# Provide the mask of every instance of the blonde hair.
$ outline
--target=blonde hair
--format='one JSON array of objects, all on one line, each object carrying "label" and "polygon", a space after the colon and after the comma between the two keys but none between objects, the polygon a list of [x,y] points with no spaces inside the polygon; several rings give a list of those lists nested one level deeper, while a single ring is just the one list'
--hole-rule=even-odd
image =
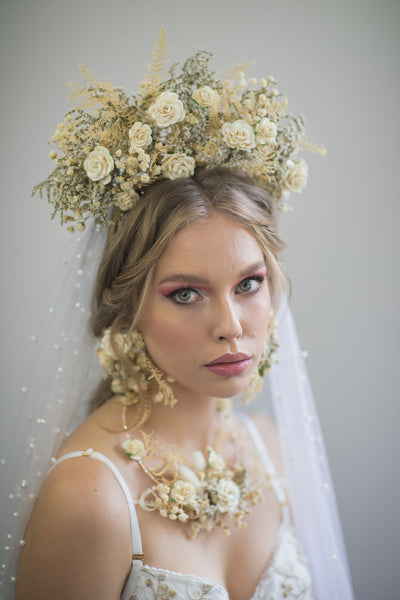
[{"label": "blonde hair", "polygon": [[[106,247],[99,269],[94,291],[91,327],[94,335],[99,338],[106,328],[110,327],[112,336],[119,331],[130,330],[134,328],[158,261],[177,232],[195,220],[209,217],[216,211],[237,222],[253,234],[262,249],[267,266],[268,280],[273,306],[277,304],[283,278],[278,256],[284,245],[278,234],[276,207],[265,191],[255,185],[247,175],[240,171],[225,168],[217,169],[198,168],[190,179],[162,180],[151,185],[143,196],[130,211],[123,224]],[[97,392],[94,402],[99,406],[107,397],[104,384],[101,393]],[[129,370],[126,357],[120,356],[121,360]]]}]

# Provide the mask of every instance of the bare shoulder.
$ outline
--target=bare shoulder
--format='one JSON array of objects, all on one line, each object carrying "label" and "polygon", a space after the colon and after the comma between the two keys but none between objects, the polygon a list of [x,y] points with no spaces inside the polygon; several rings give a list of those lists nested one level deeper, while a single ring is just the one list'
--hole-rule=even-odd
[{"label": "bare shoulder", "polygon": [[70,458],[57,465],[47,478],[37,498],[25,535],[26,545],[22,553],[17,582],[16,600],[39,598],[43,600],[52,598],[96,600],[120,598],[125,578],[129,572],[131,551],[129,510],[124,495],[112,472],[101,462],[86,457]]},{"label": "bare shoulder", "polygon": [[266,445],[277,472],[282,478],[285,476],[284,469],[283,460],[280,443],[277,425],[273,420],[263,415],[257,413],[253,413],[249,415],[257,427]]}]

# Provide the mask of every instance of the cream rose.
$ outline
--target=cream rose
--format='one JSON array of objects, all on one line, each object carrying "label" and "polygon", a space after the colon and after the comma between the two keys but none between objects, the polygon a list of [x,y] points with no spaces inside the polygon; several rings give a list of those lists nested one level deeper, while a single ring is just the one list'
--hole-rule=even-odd
[{"label": "cream rose", "polygon": [[213,104],[216,93],[213,89],[208,86],[204,86],[197,89],[193,92],[192,97],[197,103],[204,107],[209,107]]},{"label": "cream rose", "polygon": [[114,161],[108,149],[99,145],[92,151],[88,155],[84,162],[84,168],[89,178],[93,181],[98,181],[104,184],[110,183],[111,178],[110,174],[114,167]]},{"label": "cream rose", "polygon": [[164,158],[162,165],[162,170],[166,178],[173,180],[181,178],[190,177],[193,175],[195,166],[195,161],[193,158],[186,155],[182,153],[175,153]]},{"label": "cream rose", "polygon": [[196,489],[194,485],[188,482],[181,480],[177,480],[174,484],[171,491],[171,499],[180,504],[188,505],[193,506],[196,502]]},{"label": "cream rose", "polygon": [[126,453],[130,459],[138,461],[144,458],[146,454],[146,450],[144,444],[141,440],[136,439],[132,438],[134,439],[127,440],[122,444],[122,448]]},{"label": "cream rose", "polygon": [[208,466],[216,473],[222,473],[225,468],[225,462],[223,458],[223,457],[218,454],[211,448],[209,448],[208,451]]},{"label": "cream rose", "polygon": [[277,127],[275,123],[267,118],[263,118],[256,126],[256,142],[262,145],[269,144],[274,144],[276,140],[277,132]]},{"label": "cream rose", "polygon": [[167,127],[181,121],[185,118],[185,112],[183,104],[176,94],[172,92],[167,91],[161,93],[157,98],[154,104],[149,107],[148,112],[151,117],[156,123],[157,126],[162,128]]},{"label": "cream rose", "polygon": [[245,120],[237,120],[232,123],[225,123],[222,127],[222,131],[223,139],[229,147],[245,150],[249,150],[255,147],[255,134],[251,126]]},{"label": "cream rose", "polygon": [[136,201],[140,197],[137,193],[133,191],[130,192],[126,191],[122,191],[117,193],[114,197],[114,204],[123,211],[127,211],[131,209]]},{"label": "cream rose", "polygon": [[134,124],[129,131],[129,136],[131,147],[131,149],[142,148],[146,147],[152,143],[152,131],[149,125],[143,123],[139,121],[134,123]]},{"label": "cream rose", "polygon": [[237,510],[239,504],[240,496],[240,490],[238,486],[232,481],[223,477],[219,482],[217,492],[217,507],[220,512],[224,513],[233,512]]},{"label": "cream rose", "polygon": [[308,165],[304,159],[298,159],[296,162],[288,161],[289,170],[287,171],[286,176],[283,182],[283,187],[284,191],[290,192],[294,192],[299,193],[305,186],[307,181],[308,173]]}]

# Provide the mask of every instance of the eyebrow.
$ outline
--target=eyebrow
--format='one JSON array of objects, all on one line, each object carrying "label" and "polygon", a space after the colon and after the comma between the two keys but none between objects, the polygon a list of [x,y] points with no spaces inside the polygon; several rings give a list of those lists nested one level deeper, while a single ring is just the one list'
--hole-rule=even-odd
[{"label": "eyebrow", "polygon": [[[177,274],[173,274],[168,276],[158,283],[158,286],[168,282],[177,282],[190,283],[202,285],[206,285],[210,282],[198,276],[184,273],[179,273]],[[242,271],[238,275],[238,279],[248,276],[258,270],[266,267],[265,261],[258,261],[258,262],[248,266]]]}]

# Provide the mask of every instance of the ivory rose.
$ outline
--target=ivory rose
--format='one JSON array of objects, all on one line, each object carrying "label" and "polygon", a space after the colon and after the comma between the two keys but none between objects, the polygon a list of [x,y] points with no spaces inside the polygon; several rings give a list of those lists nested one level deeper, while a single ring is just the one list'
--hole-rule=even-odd
[{"label": "ivory rose", "polygon": [[136,439],[132,438],[134,439],[127,440],[122,444],[122,448],[127,454],[131,460],[135,460],[139,461],[145,456],[146,452],[145,446],[141,440]]},{"label": "ivory rose", "polygon": [[114,167],[114,161],[109,151],[106,147],[98,145],[93,151],[91,151],[84,162],[84,168],[89,178],[93,181],[98,181],[104,184],[110,183],[111,178],[110,174]]},{"label": "ivory rose", "polygon": [[171,493],[171,499],[180,504],[187,504],[193,506],[196,501],[196,489],[194,485],[188,482],[181,480],[177,480],[174,484]]},{"label": "ivory rose", "polygon": [[223,139],[229,147],[244,150],[249,150],[255,147],[255,134],[251,126],[246,121],[238,119],[232,123],[225,123],[222,127],[222,131]]},{"label": "ivory rose", "polygon": [[139,121],[136,121],[129,131],[130,147],[131,151],[137,148],[142,148],[146,147],[152,143],[152,131],[149,125],[143,123]]},{"label": "ivory rose", "polygon": [[289,169],[283,182],[283,186],[284,191],[290,192],[294,192],[299,193],[305,186],[307,181],[308,173],[308,165],[304,159],[299,159],[295,162],[289,160],[288,163]]},{"label": "ivory rose", "polygon": [[153,104],[149,107],[148,112],[151,117],[159,128],[167,127],[181,121],[185,118],[185,112],[183,104],[176,94],[172,92],[166,91],[161,93]]},{"label": "ivory rose", "polygon": [[208,86],[204,86],[197,89],[193,92],[192,97],[197,103],[204,107],[208,107],[212,105],[215,97],[216,93],[213,89]]},{"label": "ivory rose", "polygon": [[182,153],[175,153],[164,158],[162,165],[162,170],[166,178],[173,180],[181,178],[190,177],[193,175],[195,166],[195,161],[193,158],[186,155]]},{"label": "ivory rose", "polygon": [[123,211],[130,210],[133,206],[135,202],[139,197],[139,196],[136,192],[132,190],[133,191],[122,191],[117,193],[114,198],[114,204]]},{"label": "ivory rose", "polygon": [[217,497],[217,507],[220,512],[225,513],[230,512],[234,512],[238,508],[240,497],[240,490],[238,486],[232,481],[225,478],[221,478],[218,484]]},{"label": "ivory rose", "polygon": [[262,118],[256,127],[256,140],[259,144],[263,145],[268,144],[274,144],[276,140],[277,132],[277,127],[275,123],[267,118]]}]

